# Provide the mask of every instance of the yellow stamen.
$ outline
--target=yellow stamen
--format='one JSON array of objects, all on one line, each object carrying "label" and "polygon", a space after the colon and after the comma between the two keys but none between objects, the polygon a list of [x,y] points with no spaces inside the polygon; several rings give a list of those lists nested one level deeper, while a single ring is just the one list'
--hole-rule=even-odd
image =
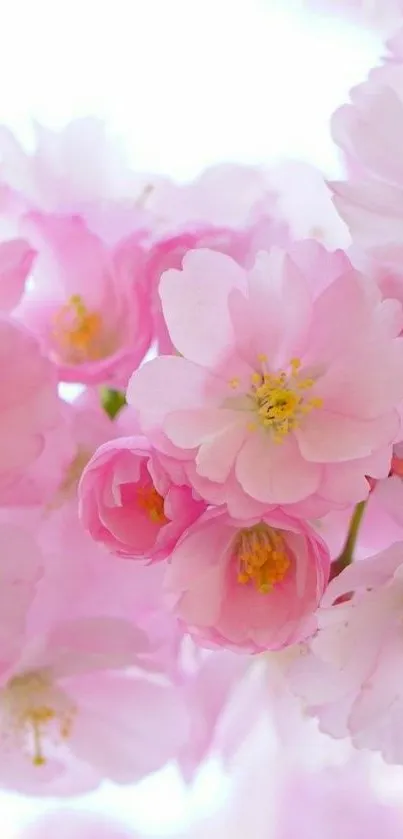
[{"label": "yellow stamen", "polygon": [[101,316],[98,312],[89,311],[80,295],[72,295],[65,305],[61,307],[54,317],[54,325],[53,334],[63,354],[70,363],[81,363],[88,360],[92,361],[102,359],[110,352],[105,343],[103,324]]},{"label": "yellow stamen", "polygon": [[294,357],[290,362],[290,372],[280,371],[276,373],[269,373],[264,368],[262,373],[254,372],[251,376],[252,389],[249,395],[253,402],[261,425],[272,432],[274,442],[281,443],[286,435],[298,427],[302,418],[313,410],[322,407],[322,400],[318,397],[314,396],[308,399],[305,396],[304,391],[308,390],[314,386],[315,382],[311,377],[300,378],[301,361]]},{"label": "yellow stamen", "polygon": [[274,586],[282,581],[287,573],[291,564],[284,538],[280,532],[263,523],[242,530],[237,535],[235,545],[235,552],[239,562],[238,582],[243,585],[253,583],[259,592],[265,594],[270,592]]},{"label": "yellow stamen", "polygon": [[3,720],[7,727],[7,736],[13,735],[22,748],[28,748],[31,753],[30,758],[34,766],[42,766],[47,762],[44,750],[44,739],[54,741],[67,739],[70,735],[75,709],[65,693],[55,685],[45,671],[33,671],[13,678],[2,691],[1,700]]},{"label": "yellow stamen", "polygon": [[239,378],[235,377],[231,379],[230,378],[229,383],[230,387],[234,389],[238,388],[240,384],[240,382]]},{"label": "yellow stamen", "polygon": [[157,491],[154,487],[141,487],[137,492],[137,498],[138,506],[147,513],[149,517],[154,523],[164,524],[168,521],[164,511],[164,499]]}]

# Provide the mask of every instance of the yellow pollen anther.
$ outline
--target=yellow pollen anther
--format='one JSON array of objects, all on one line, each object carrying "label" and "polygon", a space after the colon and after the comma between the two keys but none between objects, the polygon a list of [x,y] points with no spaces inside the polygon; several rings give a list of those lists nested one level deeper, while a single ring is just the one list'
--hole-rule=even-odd
[{"label": "yellow pollen anther", "polygon": [[234,389],[238,388],[240,384],[240,382],[239,378],[235,377],[229,380],[229,386]]},{"label": "yellow pollen anther", "polygon": [[154,523],[163,524],[167,523],[168,519],[165,515],[164,508],[164,499],[157,491],[154,487],[142,487],[137,490],[137,502],[139,507],[147,513],[149,517]]},{"label": "yellow pollen anther", "polygon": [[270,592],[274,586],[282,581],[289,569],[291,562],[287,552],[285,541],[281,533],[265,524],[261,523],[252,527],[243,529],[238,533],[235,543],[235,553],[239,563],[238,582],[243,585],[253,583],[259,592],[265,594]]},{"label": "yellow pollen anther", "polygon": [[290,372],[281,371],[274,373],[270,373],[265,370],[261,373],[255,372],[251,375],[252,389],[249,394],[261,425],[272,432],[274,442],[281,443],[287,435],[298,427],[303,417],[314,409],[322,407],[322,400],[318,397],[306,398],[304,392],[314,386],[315,382],[312,378],[300,378],[301,361],[294,357],[289,364]]},{"label": "yellow pollen anther", "polygon": [[255,372],[251,374],[251,380],[252,384],[260,385],[262,378],[261,374]]},{"label": "yellow pollen anther", "polygon": [[266,363],[268,359],[266,354],[259,354],[258,357],[258,361],[262,363]]},{"label": "yellow pollen anther", "polygon": [[80,295],[72,295],[65,305],[61,307],[54,317],[53,335],[68,363],[81,363],[85,361],[99,360],[107,355],[110,350],[106,348],[103,333],[103,324],[101,316],[98,312],[89,311]]}]

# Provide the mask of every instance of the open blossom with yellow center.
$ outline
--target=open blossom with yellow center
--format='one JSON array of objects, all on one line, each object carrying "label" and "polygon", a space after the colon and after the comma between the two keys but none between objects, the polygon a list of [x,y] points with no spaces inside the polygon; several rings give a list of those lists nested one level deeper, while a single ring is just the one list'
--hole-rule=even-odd
[{"label": "open blossom with yellow center", "polygon": [[155,488],[156,487],[140,487],[137,491],[137,502],[140,509],[147,513],[151,521],[157,524],[165,525],[168,521],[164,511],[164,498],[159,494]]},{"label": "open blossom with yellow center", "polygon": [[69,363],[78,364],[88,361],[95,361],[106,357],[112,350],[110,338],[105,335],[105,327],[101,316],[98,312],[89,310],[80,295],[72,295],[67,302],[59,309],[54,318],[53,335],[64,359]]},{"label": "open blossom with yellow center", "polygon": [[[300,371],[301,363],[299,359],[291,359],[288,372],[282,371],[274,373],[267,372],[266,367],[267,358],[261,355],[259,359],[262,365],[262,372],[254,372],[251,377],[252,387],[249,396],[253,403],[260,424],[271,432],[274,442],[280,443],[285,436],[297,428],[303,418],[314,409],[322,407],[322,400],[317,397],[307,395],[315,383],[314,378],[302,376]],[[251,431],[255,428],[252,422]]]},{"label": "open blossom with yellow center", "polygon": [[274,586],[282,581],[288,572],[291,563],[288,554],[284,538],[280,532],[270,527],[264,523],[260,523],[251,527],[242,529],[236,537],[235,552],[239,563],[238,582],[242,584],[252,584],[263,594],[270,592]]},{"label": "open blossom with yellow center", "polygon": [[46,741],[55,744],[69,739],[76,709],[65,693],[55,685],[49,673],[45,669],[29,672],[13,677],[0,693],[1,735],[5,745],[8,741],[11,747],[17,747],[25,751],[33,765],[40,766],[46,763]]}]

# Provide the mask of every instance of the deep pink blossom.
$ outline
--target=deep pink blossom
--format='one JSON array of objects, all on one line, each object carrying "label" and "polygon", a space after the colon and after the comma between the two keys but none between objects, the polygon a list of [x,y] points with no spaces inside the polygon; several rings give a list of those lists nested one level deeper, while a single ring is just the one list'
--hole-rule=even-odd
[{"label": "deep pink blossom", "polygon": [[185,530],[205,509],[204,503],[195,499],[191,488],[186,485],[175,485],[160,458],[153,451],[144,437],[126,437],[114,440],[101,446],[92,458],[83,473],[80,484],[80,505],[82,522],[96,542],[101,542],[111,551],[126,557],[154,560],[166,559]]}]

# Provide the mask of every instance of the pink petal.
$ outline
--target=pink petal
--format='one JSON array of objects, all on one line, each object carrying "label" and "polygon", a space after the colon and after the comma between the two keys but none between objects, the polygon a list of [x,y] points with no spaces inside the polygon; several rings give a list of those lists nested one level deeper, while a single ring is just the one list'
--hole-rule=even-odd
[{"label": "pink petal", "polygon": [[174,356],[161,356],[146,363],[134,373],[129,382],[127,393],[127,400],[138,412],[142,426],[147,429],[157,427],[163,423],[167,414],[176,411],[198,408],[204,408],[208,405],[215,405],[225,386],[219,380],[212,377],[201,367],[183,358]]},{"label": "pink petal", "polygon": [[315,492],[318,488],[322,472],[319,464],[309,463],[302,459],[294,438],[290,435],[280,444],[273,443],[265,432],[257,431],[250,436],[238,456],[236,464],[236,476],[245,491],[253,497],[262,502],[282,504],[300,501]]},{"label": "pink petal", "polygon": [[164,313],[171,339],[178,352],[190,360],[205,366],[214,366],[229,352],[234,343],[234,333],[228,307],[228,296],[232,289],[245,286],[245,273],[231,258],[221,253],[203,249],[188,252],[184,258],[182,272],[172,269],[163,274],[160,284],[160,294]]},{"label": "pink petal", "polygon": [[352,417],[348,417],[320,409],[311,413],[300,427],[296,429],[295,433],[302,456],[308,460],[318,463],[333,461],[340,462],[368,456],[376,449],[393,442],[399,430],[399,419],[397,413],[389,413],[382,417],[371,420],[363,420]]}]

